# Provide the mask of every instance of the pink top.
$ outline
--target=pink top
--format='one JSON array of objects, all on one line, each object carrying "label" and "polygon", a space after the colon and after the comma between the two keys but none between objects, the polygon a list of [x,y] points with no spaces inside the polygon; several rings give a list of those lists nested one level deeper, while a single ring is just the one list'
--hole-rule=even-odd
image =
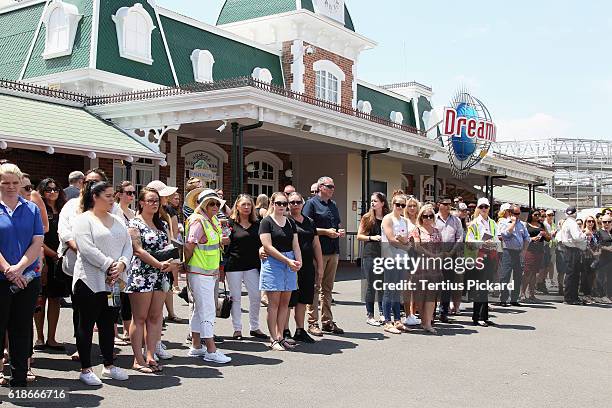
[{"label": "pink top", "polygon": [[202,224],[200,220],[196,218],[197,219],[191,219],[189,223],[188,234],[186,238],[186,243],[197,244],[205,244],[207,241],[207,237],[204,231]]},{"label": "pink top", "polygon": [[441,234],[438,229],[434,227],[431,234],[424,228],[417,227],[412,230],[411,234],[416,240],[420,238],[421,243],[438,243],[442,242]]}]

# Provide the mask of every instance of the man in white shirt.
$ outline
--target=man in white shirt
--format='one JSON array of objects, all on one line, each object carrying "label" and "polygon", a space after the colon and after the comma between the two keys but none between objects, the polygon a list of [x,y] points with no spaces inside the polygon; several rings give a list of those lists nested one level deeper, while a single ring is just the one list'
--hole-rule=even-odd
[{"label": "man in white shirt", "polygon": [[576,222],[576,207],[568,207],[565,212],[567,216],[558,235],[558,240],[564,245],[564,257],[566,265],[564,284],[564,303],[573,305],[584,304],[578,295],[579,277],[580,273],[579,269],[581,254],[587,248],[587,238],[584,232],[581,231]]}]

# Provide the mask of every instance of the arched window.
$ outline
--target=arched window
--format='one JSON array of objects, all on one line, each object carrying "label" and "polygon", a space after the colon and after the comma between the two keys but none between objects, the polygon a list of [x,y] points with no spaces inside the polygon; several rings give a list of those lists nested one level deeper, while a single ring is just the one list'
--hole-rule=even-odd
[{"label": "arched window", "polygon": [[79,21],[83,15],[79,15],[77,7],[71,4],[64,3],[60,0],[54,0],[48,7],[43,18],[46,32],[45,47],[44,51],[42,55],[44,59],[49,59],[71,54]]},{"label": "arched window", "polygon": [[341,104],[341,82],[345,80],[345,73],[335,64],[328,60],[318,60],[313,65],[313,69],[315,72],[315,98],[337,104]]},{"label": "arched window", "polygon": [[357,109],[361,112],[366,113],[364,114],[370,115],[372,110],[372,107],[370,102],[368,101],[359,100],[357,105]]},{"label": "arched window", "polygon": [[260,194],[264,193],[269,196],[278,190],[278,177],[279,171],[283,169],[283,164],[282,160],[272,153],[263,151],[255,151],[244,157],[247,164],[248,181],[247,179],[248,187],[247,192],[255,198]]},{"label": "arched window", "polygon": [[116,25],[120,57],[125,58],[150,65],[154,62],[151,55],[151,33],[155,28],[152,18],[139,2],[130,8],[126,7],[120,8],[112,18]]},{"label": "arched window", "polygon": [[400,125],[403,124],[403,114],[400,112],[398,112],[392,111],[390,115],[390,120],[395,123],[400,124]]},{"label": "arched window", "polygon": [[192,66],[193,64],[194,80],[197,82],[213,82],[213,66],[215,62],[213,55],[207,50],[196,49],[191,53]]},{"label": "arched window", "polygon": [[271,73],[267,68],[263,68],[257,67],[253,70],[252,74],[252,78],[268,84],[270,84],[273,78]]}]

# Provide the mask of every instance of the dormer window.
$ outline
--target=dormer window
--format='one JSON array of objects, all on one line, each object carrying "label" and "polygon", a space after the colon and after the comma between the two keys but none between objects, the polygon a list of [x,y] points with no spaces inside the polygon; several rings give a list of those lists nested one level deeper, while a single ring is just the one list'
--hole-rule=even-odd
[{"label": "dormer window", "polygon": [[116,25],[119,49],[119,53],[121,57],[150,65],[154,62],[151,55],[151,37],[152,31],[156,28],[150,15],[143,7],[140,3],[136,3],[133,7],[121,7],[112,18]]},{"label": "dormer window", "polygon": [[403,124],[403,119],[404,121],[403,115],[401,112],[397,112],[393,111],[390,114],[390,120],[395,123],[401,125]]},{"label": "dormer window", "polygon": [[270,84],[273,78],[271,73],[267,68],[263,68],[257,67],[253,70],[252,74],[252,78],[261,82],[268,84]]},{"label": "dormer window", "polygon": [[54,0],[48,6],[43,17],[46,32],[45,47],[42,57],[45,59],[50,59],[62,56],[71,55],[78,25],[82,15],[79,14],[78,9],[75,5],[65,3],[60,0]]},{"label": "dormer window", "polygon": [[207,50],[196,49],[191,53],[191,58],[193,67],[194,79],[197,82],[213,82],[213,66],[215,62],[213,55]]},{"label": "dormer window", "polygon": [[370,102],[368,101],[359,100],[357,105],[357,109],[361,112],[365,114],[370,115],[372,110],[372,107]]},{"label": "dormer window", "polygon": [[313,63],[313,69],[315,72],[315,98],[336,104],[341,104],[341,82],[345,80],[345,73],[335,64],[328,60],[319,60]]}]

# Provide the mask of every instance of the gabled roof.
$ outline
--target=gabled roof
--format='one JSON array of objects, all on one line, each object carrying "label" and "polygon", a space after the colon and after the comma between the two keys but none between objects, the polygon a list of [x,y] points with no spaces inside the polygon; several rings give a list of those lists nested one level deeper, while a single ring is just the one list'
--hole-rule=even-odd
[{"label": "gabled roof", "polygon": [[[216,25],[220,25],[249,20],[261,17],[274,15],[297,10],[307,10],[314,13],[314,6],[312,0],[239,0],[226,0],[221,10]],[[344,27],[352,31],[356,31],[349,12],[345,4],[344,11],[344,18],[345,22]]]}]

